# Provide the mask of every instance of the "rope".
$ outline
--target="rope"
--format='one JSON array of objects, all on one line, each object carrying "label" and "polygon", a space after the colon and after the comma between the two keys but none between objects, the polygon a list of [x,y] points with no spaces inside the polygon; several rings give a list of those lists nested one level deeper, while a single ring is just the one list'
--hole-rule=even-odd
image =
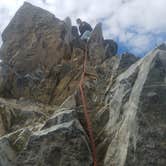
[{"label": "rope", "polygon": [[83,67],[83,72],[81,78],[81,80],[79,84],[80,94],[81,92],[81,98],[83,106],[84,115],[85,117],[86,125],[88,132],[91,146],[92,152],[93,162],[93,166],[97,166],[97,161],[96,150],[95,141],[94,139],[92,126],[89,114],[87,108],[86,98],[84,92],[83,86],[84,84],[86,71],[87,55],[87,48],[85,52],[85,57]]}]

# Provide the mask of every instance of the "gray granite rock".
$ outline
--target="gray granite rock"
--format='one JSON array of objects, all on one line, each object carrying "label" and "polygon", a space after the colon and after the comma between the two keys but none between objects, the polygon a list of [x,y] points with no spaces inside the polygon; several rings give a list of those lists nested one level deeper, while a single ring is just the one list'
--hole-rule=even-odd
[{"label": "gray granite rock", "polygon": [[143,58],[138,61],[134,64],[117,78],[115,82],[108,91],[105,101],[107,106],[107,111],[109,111],[109,119],[105,122],[103,142],[107,143],[101,148],[105,149],[104,162],[103,161],[104,166],[121,166],[142,165],[140,166],[155,165],[164,166],[166,162],[165,157],[165,144],[164,146],[166,130],[165,126],[166,122],[165,104],[166,84],[165,80],[166,74],[166,51],[159,47],[153,51]]},{"label": "gray granite rock", "polygon": [[16,166],[23,166],[21,165],[28,166],[34,166],[38,165],[43,166],[66,166],[70,165],[75,166],[91,166],[93,162],[91,155],[91,153],[87,140],[85,136],[85,133],[79,122],[76,119],[72,121],[53,126],[44,130],[38,131],[40,132],[35,132],[30,138],[27,145],[24,150],[20,153],[16,160]]}]

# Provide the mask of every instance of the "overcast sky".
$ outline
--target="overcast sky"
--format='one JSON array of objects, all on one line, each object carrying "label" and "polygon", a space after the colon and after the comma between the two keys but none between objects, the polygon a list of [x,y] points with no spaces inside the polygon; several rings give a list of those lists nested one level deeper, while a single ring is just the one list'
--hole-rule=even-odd
[{"label": "overcast sky", "polygon": [[[69,15],[72,19],[74,25],[75,23],[75,18],[79,17],[89,22],[94,26],[98,22],[102,22],[103,26],[104,36],[116,40],[120,45],[120,50],[126,50],[134,53],[137,55],[143,55],[152,48],[160,43],[164,42],[166,39],[166,0],[27,0],[28,2],[46,9],[55,14],[56,17],[63,19]],[[13,16],[18,8],[23,4],[24,0],[0,0],[0,34],[2,32]]]}]

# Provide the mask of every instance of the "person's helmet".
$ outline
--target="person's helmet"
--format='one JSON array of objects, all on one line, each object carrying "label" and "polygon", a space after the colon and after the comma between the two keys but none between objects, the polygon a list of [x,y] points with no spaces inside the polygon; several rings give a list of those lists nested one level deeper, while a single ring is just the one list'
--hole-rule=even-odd
[{"label": "person's helmet", "polygon": [[76,22],[79,26],[82,22],[82,21],[79,17],[76,21]]}]

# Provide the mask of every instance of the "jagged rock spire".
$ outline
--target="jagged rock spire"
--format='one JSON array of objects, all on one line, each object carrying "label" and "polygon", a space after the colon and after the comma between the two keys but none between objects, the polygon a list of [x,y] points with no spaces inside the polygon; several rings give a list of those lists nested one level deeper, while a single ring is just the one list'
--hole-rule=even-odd
[{"label": "jagged rock spire", "polygon": [[66,44],[70,45],[69,44],[71,43],[72,39],[72,25],[71,20],[68,16],[64,21],[66,26],[65,25],[66,29],[66,32],[65,39],[64,39]]},{"label": "jagged rock spire", "polygon": [[95,27],[91,35],[90,41],[88,42],[93,43],[103,44],[103,38],[102,27],[102,23],[98,23]]}]

